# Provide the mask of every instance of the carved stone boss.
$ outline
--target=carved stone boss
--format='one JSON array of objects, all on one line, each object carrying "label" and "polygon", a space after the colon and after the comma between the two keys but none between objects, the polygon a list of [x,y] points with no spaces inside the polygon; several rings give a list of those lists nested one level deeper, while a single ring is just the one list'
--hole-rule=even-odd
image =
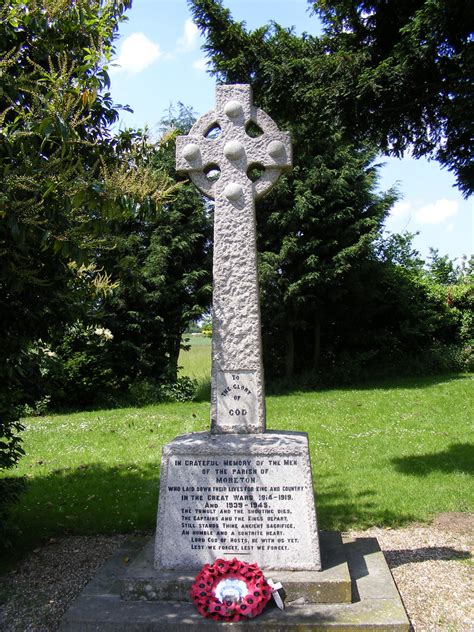
[{"label": "carved stone boss", "polygon": [[[247,85],[223,85],[216,88],[216,108],[202,116],[191,128],[189,135],[177,137],[176,154],[177,170],[186,173],[201,192],[215,201],[214,222],[213,317],[211,404],[211,433],[260,433],[265,431],[265,407],[256,247],[255,200],[264,195],[275,184],[283,170],[290,168],[292,159],[289,133],[279,131],[274,121],[264,112],[253,105],[251,87]],[[250,177],[258,166],[262,172],[256,182]],[[219,172],[218,179],[211,177]]]}]

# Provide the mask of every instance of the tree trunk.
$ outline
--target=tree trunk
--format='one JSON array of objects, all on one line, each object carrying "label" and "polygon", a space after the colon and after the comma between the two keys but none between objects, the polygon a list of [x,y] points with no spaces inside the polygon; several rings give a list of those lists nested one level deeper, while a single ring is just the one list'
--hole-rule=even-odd
[{"label": "tree trunk", "polygon": [[175,381],[177,380],[178,366],[178,361],[181,343],[181,336],[177,336],[170,341],[169,350],[169,358],[170,356],[169,365],[169,374],[172,380]]}]

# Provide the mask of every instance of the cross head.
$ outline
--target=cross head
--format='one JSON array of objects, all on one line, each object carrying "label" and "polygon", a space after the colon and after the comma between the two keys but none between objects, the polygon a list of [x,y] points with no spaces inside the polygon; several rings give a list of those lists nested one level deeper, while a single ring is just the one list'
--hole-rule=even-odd
[{"label": "cross head", "polygon": [[[237,202],[246,188],[250,188],[253,199],[263,196],[275,183],[283,170],[291,167],[291,145],[289,133],[279,131],[274,121],[263,111],[253,105],[251,87],[247,85],[223,85],[216,88],[216,109],[207,113],[197,120],[187,136],[177,137],[176,158],[178,171],[188,173],[194,183],[204,194],[212,199],[216,199],[216,189],[222,189],[224,197],[232,202]],[[255,164],[264,168],[262,175],[254,182],[246,175]],[[221,173],[217,182],[207,175],[214,166]],[[248,135],[253,128],[255,136]]]}]

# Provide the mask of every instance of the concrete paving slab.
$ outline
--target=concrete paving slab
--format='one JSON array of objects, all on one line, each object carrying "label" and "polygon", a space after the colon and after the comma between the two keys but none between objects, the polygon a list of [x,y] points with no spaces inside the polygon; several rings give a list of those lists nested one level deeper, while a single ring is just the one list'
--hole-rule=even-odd
[{"label": "concrete paving slab", "polygon": [[368,599],[395,599],[399,598],[399,594],[385,559],[375,538],[358,538],[356,539],[344,538],[344,547],[349,565],[351,575],[354,582],[358,594],[355,599],[365,600]]},{"label": "concrete paving slab", "polygon": [[374,603],[367,603],[327,605],[313,604],[297,606],[281,611],[274,607],[269,608],[261,615],[255,619],[232,623],[217,622],[202,618],[192,604],[167,602],[124,602],[117,597],[107,600],[91,597],[86,597],[70,609],[61,625],[60,632],[183,632],[191,630],[198,632],[229,629],[241,632],[260,630],[275,632],[298,632],[316,630],[346,631],[359,630],[389,630],[407,632],[409,628],[406,616],[402,617],[398,608],[389,600],[378,600]]},{"label": "concrete paving slab", "polygon": [[114,594],[120,594],[123,577],[130,565],[143,549],[149,538],[144,537],[132,537],[127,539],[124,543],[110,559],[103,565],[99,571],[85,587],[82,594],[92,596],[108,596]]}]

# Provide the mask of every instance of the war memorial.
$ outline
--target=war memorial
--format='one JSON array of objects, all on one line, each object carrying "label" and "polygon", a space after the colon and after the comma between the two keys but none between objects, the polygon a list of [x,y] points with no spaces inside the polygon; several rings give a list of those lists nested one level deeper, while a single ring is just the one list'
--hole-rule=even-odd
[{"label": "war memorial", "polygon": [[[227,626],[241,630],[409,630],[409,621],[382,553],[375,538],[352,539],[335,532],[319,531],[312,472],[319,464],[311,462],[306,433],[267,430],[266,421],[257,266],[255,201],[265,194],[292,163],[290,134],[279,130],[274,121],[253,103],[250,85],[218,85],[215,109],[198,119],[187,136],[178,137],[176,147],[176,170],[187,174],[202,193],[214,201],[213,321],[210,431],[181,435],[163,447],[156,537],[147,543],[141,538],[130,539],[94,578],[64,616],[61,631],[118,630],[174,631],[223,629]],[[190,590],[202,568],[211,573],[216,560],[224,567],[218,597],[223,604],[252,603],[245,591],[245,582],[237,576],[237,569],[245,568],[249,579],[258,565],[273,595],[257,617],[239,617],[231,622],[219,619],[219,605],[209,619],[196,609]],[[261,176],[253,178],[256,168]]]}]

